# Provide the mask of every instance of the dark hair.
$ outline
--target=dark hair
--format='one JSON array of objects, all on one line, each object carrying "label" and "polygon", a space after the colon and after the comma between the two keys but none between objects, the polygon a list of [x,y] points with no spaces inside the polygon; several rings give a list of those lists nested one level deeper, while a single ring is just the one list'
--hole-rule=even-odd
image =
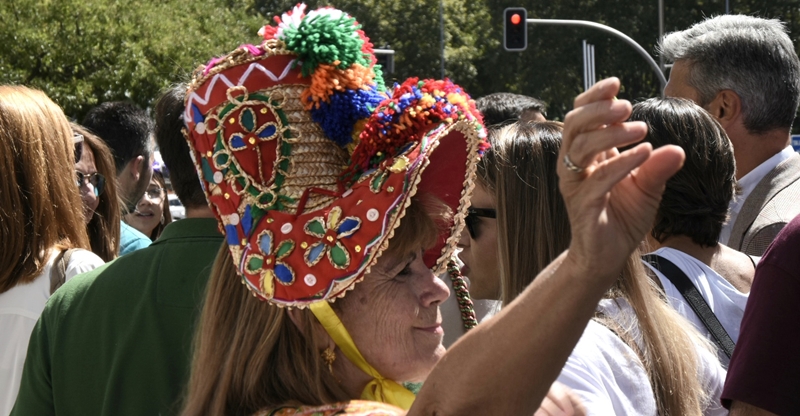
[{"label": "dark hair", "polygon": [[196,169],[190,154],[189,146],[183,134],[184,124],[182,115],[185,108],[184,99],[187,88],[186,84],[179,84],[165,91],[155,104],[155,137],[162,157],[169,170],[169,175],[172,186],[178,198],[186,208],[195,208],[207,206],[207,202],[198,178]]},{"label": "dark hair", "polygon": [[151,153],[150,138],[152,131],[152,122],[144,110],[131,103],[123,102],[107,102],[101,104],[89,111],[81,124],[102,139],[112,150],[118,175],[128,163],[139,156],[144,156],[148,162]]},{"label": "dark hair", "polygon": [[487,95],[476,100],[476,108],[483,114],[484,124],[488,127],[506,125],[518,121],[524,112],[529,111],[534,111],[546,116],[546,105],[542,100],[527,96],[518,94],[501,92]]},{"label": "dark hair", "polygon": [[689,65],[689,76],[687,82],[699,92],[700,105],[704,107],[722,90],[733,90],[741,99],[745,127],[752,133],[762,133],[779,128],[791,128],[800,102],[800,59],[783,23],[778,20],[742,15],[724,15],[706,19],[683,31],[668,34],[659,45],[660,52],[669,61],[685,60]]},{"label": "dark hair", "polygon": [[648,123],[648,133],[644,141],[650,142],[654,148],[669,144],[680,146],[685,151],[686,159],[681,170],[668,180],[657,214],[651,235],[661,243],[670,236],[683,235],[691,237],[692,241],[703,246],[713,246],[717,244],[722,225],[727,220],[728,208],[735,191],[735,163],[732,145],[720,124],[708,113],[690,100],[674,98],[654,98],[634,105],[630,119]]},{"label": "dark hair", "polygon": [[90,133],[80,125],[70,123],[73,131],[84,136],[84,153],[87,149],[93,153],[97,172],[107,177],[103,193],[98,197],[99,203],[87,227],[88,234],[92,251],[107,263],[116,258],[119,252],[120,240],[120,221],[121,213],[116,174],[112,152],[106,144],[98,137]]}]

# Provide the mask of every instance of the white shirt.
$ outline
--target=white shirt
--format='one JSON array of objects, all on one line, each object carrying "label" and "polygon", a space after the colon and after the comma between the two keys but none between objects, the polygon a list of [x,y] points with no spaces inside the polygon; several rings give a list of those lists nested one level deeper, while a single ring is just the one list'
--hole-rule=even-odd
[{"label": "white shirt", "polygon": [[[443,321],[442,325],[444,332],[443,344],[447,349],[465,333],[459,305],[449,274],[446,272],[438,277],[443,280],[451,292],[449,297],[440,306]],[[501,308],[501,302],[498,300],[480,300],[472,299],[473,305],[477,320],[480,323],[498,313]]]},{"label": "white shirt", "polygon": [[[683,252],[671,248],[663,247],[652,253],[660,256],[670,261],[683,271],[705,300],[733,341],[737,343],[740,330],[740,326],[744,311],[749,295],[738,291],[730,282],[703,263],[695,258]],[[670,305],[686,318],[704,335],[711,341],[711,335],[702,322],[678,290],[664,275],[645,261],[646,266],[650,267],[658,277],[665,292]],[[726,365],[730,362],[724,354],[720,354],[721,361]]]},{"label": "white shirt", "polygon": [[722,227],[719,238],[719,242],[726,245],[730,239],[731,232],[736,219],[745,201],[761,180],[779,164],[792,156],[795,152],[792,146],[790,145],[768,159],[737,181],[741,194],[734,196],[729,206],[729,219]]},{"label": "white shirt", "polygon": [[[53,250],[42,273],[29,283],[19,284],[0,295],[0,415],[9,415],[13,406],[18,392],[29,341],[30,335],[50,296],[50,272],[57,252]],[[77,250],[72,253],[65,275],[67,281],[78,274],[92,270],[105,263],[98,256],[88,250]]]},{"label": "white shirt", "polygon": [[[624,415],[657,416],[657,409],[654,393],[643,365],[635,352],[608,328],[594,321],[590,321],[559,376],[557,380],[571,389],[580,396],[587,410],[587,415]],[[726,415],[727,411],[719,403],[726,374],[713,353],[704,349],[698,348],[699,368],[701,383],[709,394],[709,402],[703,413],[705,415]],[[621,327],[630,326],[637,343],[641,342],[634,312],[627,302],[620,300],[602,300],[597,307],[603,314],[619,323]]]}]

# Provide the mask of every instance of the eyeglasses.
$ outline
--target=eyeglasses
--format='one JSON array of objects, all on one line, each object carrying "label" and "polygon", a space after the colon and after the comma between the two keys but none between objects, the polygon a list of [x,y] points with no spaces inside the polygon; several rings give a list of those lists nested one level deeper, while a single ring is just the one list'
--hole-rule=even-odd
[{"label": "eyeglasses", "polygon": [[100,196],[103,192],[106,181],[106,178],[101,174],[97,172],[90,174],[85,174],[81,172],[76,171],[76,181],[78,188],[82,188],[87,183],[91,185],[95,196]]},{"label": "eyeglasses", "polygon": [[143,197],[147,199],[156,204],[158,204],[162,202],[164,198],[164,189],[160,187],[156,188],[148,188]]},{"label": "eyeglasses", "polygon": [[473,240],[477,239],[476,227],[479,222],[479,217],[490,218],[496,218],[496,209],[478,208],[474,208],[470,207],[468,210],[468,214],[465,219],[465,223],[470,236]]}]

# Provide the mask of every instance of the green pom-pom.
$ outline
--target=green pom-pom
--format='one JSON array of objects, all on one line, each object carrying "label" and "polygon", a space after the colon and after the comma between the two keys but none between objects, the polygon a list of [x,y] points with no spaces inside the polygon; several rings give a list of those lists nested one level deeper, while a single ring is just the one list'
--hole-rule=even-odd
[{"label": "green pom-pom", "polygon": [[386,92],[385,82],[383,77],[383,73],[381,65],[375,64],[372,69],[375,75],[374,81],[376,85],[376,90],[379,92]]},{"label": "green pom-pom", "polygon": [[288,49],[296,53],[302,62],[301,68],[303,76],[308,76],[316,69],[319,64],[331,64],[335,61],[339,61],[338,69],[346,69],[356,62],[367,67],[369,63],[362,51],[363,41],[356,31],[360,28],[355,19],[344,14],[340,17],[336,18],[326,15],[321,15],[305,18],[296,28],[292,27],[288,28],[284,31],[284,40]]}]

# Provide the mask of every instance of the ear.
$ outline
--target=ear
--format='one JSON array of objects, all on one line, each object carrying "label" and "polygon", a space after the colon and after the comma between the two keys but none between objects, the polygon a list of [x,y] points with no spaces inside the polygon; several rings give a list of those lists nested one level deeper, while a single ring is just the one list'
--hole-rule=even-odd
[{"label": "ear", "polygon": [[143,164],[145,161],[144,156],[140,155],[128,163],[128,169],[134,181],[139,181],[141,175]]},{"label": "ear", "polygon": [[742,106],[741,105],[741,99],[737,93],[732,90],[721,90],[716,96],[706,107],[706,109],[711,115],[717,119],[725,130],[734,123],[741,117]]},{"label": "ear", "polygon": [[[286,313],[293,323],[300,331],[302,333],[307,334],[311,332],[318,343],[318,346],[323,350],[326,348],[335,348],[335,343],[322,326],[309,310],[296,308],[286,309]],[[311,325],[310,332],[306,327],[307,325]]]}]

